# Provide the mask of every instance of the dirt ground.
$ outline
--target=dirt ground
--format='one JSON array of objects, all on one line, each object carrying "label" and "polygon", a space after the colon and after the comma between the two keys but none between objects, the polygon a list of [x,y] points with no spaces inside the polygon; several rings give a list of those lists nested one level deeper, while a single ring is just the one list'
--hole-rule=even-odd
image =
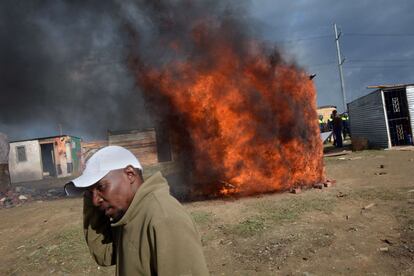
[{"label": "dirt ground", "polygon": [[[414,169],[414,150],[400,151],[375,151],[371,150],[324,158],[328,177],[338,180],[336,185],[330,188],[306,190],[299,194],[288,193],[264,195],[247,198],[203,201],[184,204],[199,227],[209,269],[212,275],[414,275],[414,190]],[[0,275],[113,275],[114,268],[99,267],[93,261],[83,240],[81,225],[81,199],[61,199],[50,201],[33,202],[9,209],[0,209]]]}]

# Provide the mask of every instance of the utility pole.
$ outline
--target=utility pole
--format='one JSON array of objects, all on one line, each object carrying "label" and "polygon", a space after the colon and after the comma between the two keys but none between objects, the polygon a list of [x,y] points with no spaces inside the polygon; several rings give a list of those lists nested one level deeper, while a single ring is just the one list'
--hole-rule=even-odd
[{"label": "utility pole", "polygon": [[343,99],[343,104],[344,112],[348,111],[347,110],[346,99],[345,86],[344,82],[343,71],[342,66],[345,61],[345,59],[342,59],[341,54],[340,48],[339,39],[341,35],[341,32],[338,33],[338,31],[336,23],[334,23],[335,38],[337,51],[338,61],[339,72],[341,84],[341,88]]}]

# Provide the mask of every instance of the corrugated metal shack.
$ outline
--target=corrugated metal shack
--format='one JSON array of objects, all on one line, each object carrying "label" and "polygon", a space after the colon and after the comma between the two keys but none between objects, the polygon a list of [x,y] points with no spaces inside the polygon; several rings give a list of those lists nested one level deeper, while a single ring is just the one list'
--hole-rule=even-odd
[{"label": "corrugated metal shack", "polygon": [[9,167],[11,182],[14,183],[39,180],[45,177],[65,177],[79,174],[81,167],[81,139],[77,137],[65,135],[51,137],[39,138],[28,140],[14,141],[10,143]]},{"label": "corrugated metal shack", "polygon": [[367,139],[370,147],[389,148],[396,146],[413,145],[414,113],[414,84],[405,84],[403,85],[389,85],[373,86],[367,87],[376,89],[376,90],[349,103],[348,108],[351,132],[352,137],[358,137]]}]

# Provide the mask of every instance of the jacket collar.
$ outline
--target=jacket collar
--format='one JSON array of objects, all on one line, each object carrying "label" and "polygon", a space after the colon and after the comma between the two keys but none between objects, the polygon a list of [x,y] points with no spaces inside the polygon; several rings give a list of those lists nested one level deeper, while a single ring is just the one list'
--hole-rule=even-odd
[{"label": "jacket collar", "polygon": [[115,227],[127,224],[130,220],[134,218],[140,209],[140,205],[144,198],[150,193],[160,189],[166,189],[169,193],[169,187],[166,179],[162,176],[161,172],[157,172],[146,180],[137,190],[131,203],[127,210],[121,219],[115,223],[111,224],[112,227]]}]

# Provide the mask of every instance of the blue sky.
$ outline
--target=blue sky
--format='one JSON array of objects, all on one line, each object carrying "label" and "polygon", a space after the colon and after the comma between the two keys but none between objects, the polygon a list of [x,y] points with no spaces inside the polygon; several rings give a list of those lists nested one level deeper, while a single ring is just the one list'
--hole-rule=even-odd
[{"label": "blue sky", "polygon": [[388,1],[384,0],[340,1],[319,0],[281,1],[262,0],[260,1],[251,1],[251,15],[256,21],[261,36],[266,40],[273,41],[277,43],[302,66],[312,73],[316,73],[315,82],[318,94],[318,105],[337,105],[341,110],[342,104],[342,98],[334,37],[333,23],[337,23],[342,32],[340,39],[341,50],[345,61],[343,68],[347,101],[351,101],[370,92],[366,87],[370,85],[412,83],[414,82],[412,71],[414,67],[414,32],[412,28],[414,24],[414,17],[412,13],[414,2],[404,0]]}]

